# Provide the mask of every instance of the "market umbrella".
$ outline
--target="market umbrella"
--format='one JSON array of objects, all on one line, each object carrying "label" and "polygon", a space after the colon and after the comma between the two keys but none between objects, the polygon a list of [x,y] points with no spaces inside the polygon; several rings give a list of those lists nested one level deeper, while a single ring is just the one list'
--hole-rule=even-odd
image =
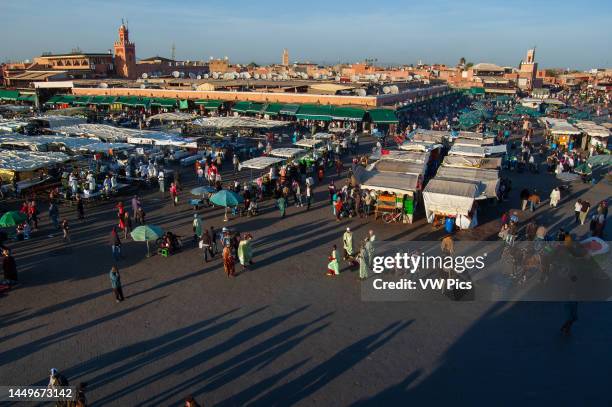
[{"label": "market umbrella", "polygon": [[612,165],[612,155],[608,154],[599,154],[601,155],[597,155],[590,157],[587,161],[588,163],[594,166],[599,165]]},{"label": "market umbrella", "polygon": [[239,203],[243,202],[243,198],[239,195],[232,191],[228,190],[221,190],[210,197],[210,202],[216,205],[225,207],[225,214],[224,221],[228,221],[227,214],[227,207],[236,207]]},{"label": "market umbrella", "polygon": [[13,227],[25,222],[27,218],[25,214],[17,211],[9,211],[4,214],[0,219],[0,227]]},{"label": "market umbrella", "polygon": [[136,227],[130,234],[134,241],[145,241],[147,245],[147,257],[150,257],[149,241],[154,241],[162,237],[164,232],[161,227],[154,225],[145,225]]},{"label": "market umbrella", "polygon": [[207,193],[213,193],[217,190],[213,187],[209,186],[200,186],[202,187],[198,187],[191,190],[191,194],[198,196],[203,195]]}]

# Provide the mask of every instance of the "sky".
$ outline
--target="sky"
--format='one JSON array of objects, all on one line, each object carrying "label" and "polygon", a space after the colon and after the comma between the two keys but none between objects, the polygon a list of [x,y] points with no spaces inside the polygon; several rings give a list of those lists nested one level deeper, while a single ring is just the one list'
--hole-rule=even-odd
[{"label": "sky", "polygon": [[462,56],[469,62],[490,62],[505,66],[517,66],[529,47],[537,46],[536,59],[541,67],[581,69],[612,66],[612,0],[557,1],[541,0],[445,0],[412,1],[388,0],[353,1],[315,0],[292,1],[238,0],[225,1],[209,0],[154,1],[132,0],[26,0],[14,1],[2,0],[0,7],[0,61],[30,59],[44,52],[63,53],[78,47],[85,52],[106,52],[113,46],[122,17],[128,20],[131,40],[136,43],[137,59],[158,55],[170,57],[173,43],[176,48],[176,59],[196,60],[228,56],[232,63],[280,63],[283,48],[288,48],[291,61],[308,61],[318,63],[355,62],[374,57],[381,64],[442,63],[455,65]]}]

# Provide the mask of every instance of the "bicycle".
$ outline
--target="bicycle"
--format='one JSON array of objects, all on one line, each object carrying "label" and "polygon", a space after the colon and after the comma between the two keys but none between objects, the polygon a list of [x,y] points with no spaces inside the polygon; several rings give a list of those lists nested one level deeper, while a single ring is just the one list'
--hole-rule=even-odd
[{"label": "bicycle", "polygon": [[390,223],[401,222],[403,219],[403,213],[398,207],[391,212],[384,213],[382,216],[383,221],[388,224]]}]

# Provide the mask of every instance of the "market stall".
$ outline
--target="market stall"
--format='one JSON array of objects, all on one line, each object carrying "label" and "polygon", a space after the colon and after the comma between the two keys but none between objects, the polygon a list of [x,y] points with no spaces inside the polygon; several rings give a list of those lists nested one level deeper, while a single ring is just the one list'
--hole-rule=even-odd
[{"label": "market stall", "polygon": [[307,150],[299,148],[278,148],[270,150],[269,156],[284,158],[282,159],[287,159],[299,157],[307,154]]},{"label": "market stall", "polygon": [[462,182],[438,179],[434,178],[428,183],[423,192],[423,197],[425,208],[426,218],[429,223],[435,223],[442,219],[449,217],[454,219],[456,224],[462,229],[472,228],[477,226],[477,203],[476,199],[481,196],[486,187],[480,182]]},{"label": "market stall", "polygon": [[548,117],[541,118],[541,120],[545,125],[552,139],[552,147],[555,148],[558,146],[566,147],[570,150],[579,144],[578,139],[581,133],[581,130],[575,127],[566,120]]}]

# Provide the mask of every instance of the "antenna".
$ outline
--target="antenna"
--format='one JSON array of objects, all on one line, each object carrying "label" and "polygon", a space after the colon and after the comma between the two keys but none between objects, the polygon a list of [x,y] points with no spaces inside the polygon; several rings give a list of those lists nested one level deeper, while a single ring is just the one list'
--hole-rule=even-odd
[{"label": "antenna", "polygon": [[176,59],[175,51],[176,51],[175,43],[173,41],[171,51],[171,59],[174,60]]}]

